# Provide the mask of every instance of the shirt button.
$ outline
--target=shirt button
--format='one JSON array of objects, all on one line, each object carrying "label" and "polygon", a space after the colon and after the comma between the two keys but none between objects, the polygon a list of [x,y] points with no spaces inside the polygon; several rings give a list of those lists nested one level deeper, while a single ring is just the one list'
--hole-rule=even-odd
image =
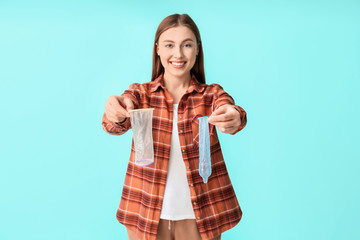
[{"label": "shirt button", "polygon": [[198,220],[200,220],[200,217],[197,217]]},{"label": "shirt button", "polygon": [[190,169],[190,166],[187,166],[187,169]]},{"label": "shirt button", "polygon": [[194,202],[192,203],[195,205],[198,203]]},{"label": "shirt button", "polygon": [[182,116],[179,116],[179,119],[182,119]]},{"label": "shirt button", "polygon": [[180,130],[180,133],[183,133],[183,130]]},{"label": "shirt button", "polygon": [[182,151],[184,154],[185,150],[185,149],[183,149]]},{"label": "shirt button", "polygon": [[190,184],[191,187],[193,187],[193,184]]}]

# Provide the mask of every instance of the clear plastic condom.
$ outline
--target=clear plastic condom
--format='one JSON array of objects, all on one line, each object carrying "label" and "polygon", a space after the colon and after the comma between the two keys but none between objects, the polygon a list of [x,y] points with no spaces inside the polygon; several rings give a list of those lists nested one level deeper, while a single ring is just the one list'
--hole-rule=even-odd
[{"label": "clear plastic condom", "polygon": [[146,166],[150,165],[154,163],[153,137],[152,132],[152,122],[153,112],[154,108],[145,108],[141,109],[129,110],[131,126],[133,131],[133,135],[135,152],[135,164],[139,166]]},{"label": "clear plastic condom", "polygon": [[211,166],[211,161],[210,142],[209,125],[208,120],[209,116],[203,116],[205,117],[200,117],[198,118],[199,122],[199,173],[202,178],[204,183],[207,183],[208,179],[211,174],[212,171]]}]

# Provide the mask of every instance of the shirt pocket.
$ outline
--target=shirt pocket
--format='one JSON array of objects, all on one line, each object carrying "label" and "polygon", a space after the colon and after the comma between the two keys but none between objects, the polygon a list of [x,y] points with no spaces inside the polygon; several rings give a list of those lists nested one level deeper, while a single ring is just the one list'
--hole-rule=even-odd
[{"label": "shirt pocket", "polygon": [[[194,116],[191,121],[192,133],[192,137],[193,141],[194,149],[198,150],[199,148],[199,119],[197,118],[203,117],[202,115],[198,114]],[[216,145],[214,144],[218,143],[218,138],[216,132],[215,125],[209,124],[210,145],[211,146]]]}]

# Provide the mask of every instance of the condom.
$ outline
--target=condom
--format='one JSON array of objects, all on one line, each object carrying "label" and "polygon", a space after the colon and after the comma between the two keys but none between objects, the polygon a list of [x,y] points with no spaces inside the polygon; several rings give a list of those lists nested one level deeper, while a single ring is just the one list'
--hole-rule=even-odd
[{"label": "condom", "polygon": [[139,166],[146,166],[150,165],[154,163],[153,137],[152,132],[152,120],[153,112],[154,108],[145,108],[141,109],[129,110],[131,126],[132,127],[134,144],[135,152],[135,164]]},{"label": "condom", "polygon": [[204,183],[207,183],[208,179],[211,174],[211,161],[210,142],[209,125],[208,120],[209,116],[203,116],[205,117],[200,117],[198,118],[199,122],[199,173],[202,178]]}]

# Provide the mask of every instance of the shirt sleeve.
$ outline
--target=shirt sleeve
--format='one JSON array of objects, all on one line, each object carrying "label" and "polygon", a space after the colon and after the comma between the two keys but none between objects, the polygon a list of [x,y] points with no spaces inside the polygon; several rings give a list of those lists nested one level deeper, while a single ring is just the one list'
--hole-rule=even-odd
[{"label": "shirt sleeve", "polygon": [[125,121],[124,121],[120,123],[116,123],[111,121],[106,117],[106,113],[104,113],[102,119],[102,126],[104,131],[112,135],[121,135],[128,131],[131,127],[130,118],[126,118]]},{"label": "shirt sleeve", "polygon": [[[114,122],[110,120],[106,117],[106,113],[104,113],[102,119],[102,126],[104,131],[112,135],[121,135],[127,132],[131,127],[131,125],[130,118],[126,118],[123,122]],[[139,106],[140,98],[139,83],[135,83],[130,85],[128,89],[124,91],[124,92],[121,96],[127,97],[131,99],[133,101],[134,105],[134,109],[137,109]]]},{"label": "shirt sleeve", "polygon": [[241,107],[237,105],[235,105],[235,102],[233,98],[226,92],[223,89],[219,84],[213,84],[215,85],[214,92],[213,105],[212,103],[213,108],[212,110],[214,111],[221,106],[228,104],[233,105],[234,108],[240,113],[240,117],[241,123],[239,127],[235,133],[233,134],[235,134],[241,130],[246,126],[247,122],[247,115],[244,109]]}]

